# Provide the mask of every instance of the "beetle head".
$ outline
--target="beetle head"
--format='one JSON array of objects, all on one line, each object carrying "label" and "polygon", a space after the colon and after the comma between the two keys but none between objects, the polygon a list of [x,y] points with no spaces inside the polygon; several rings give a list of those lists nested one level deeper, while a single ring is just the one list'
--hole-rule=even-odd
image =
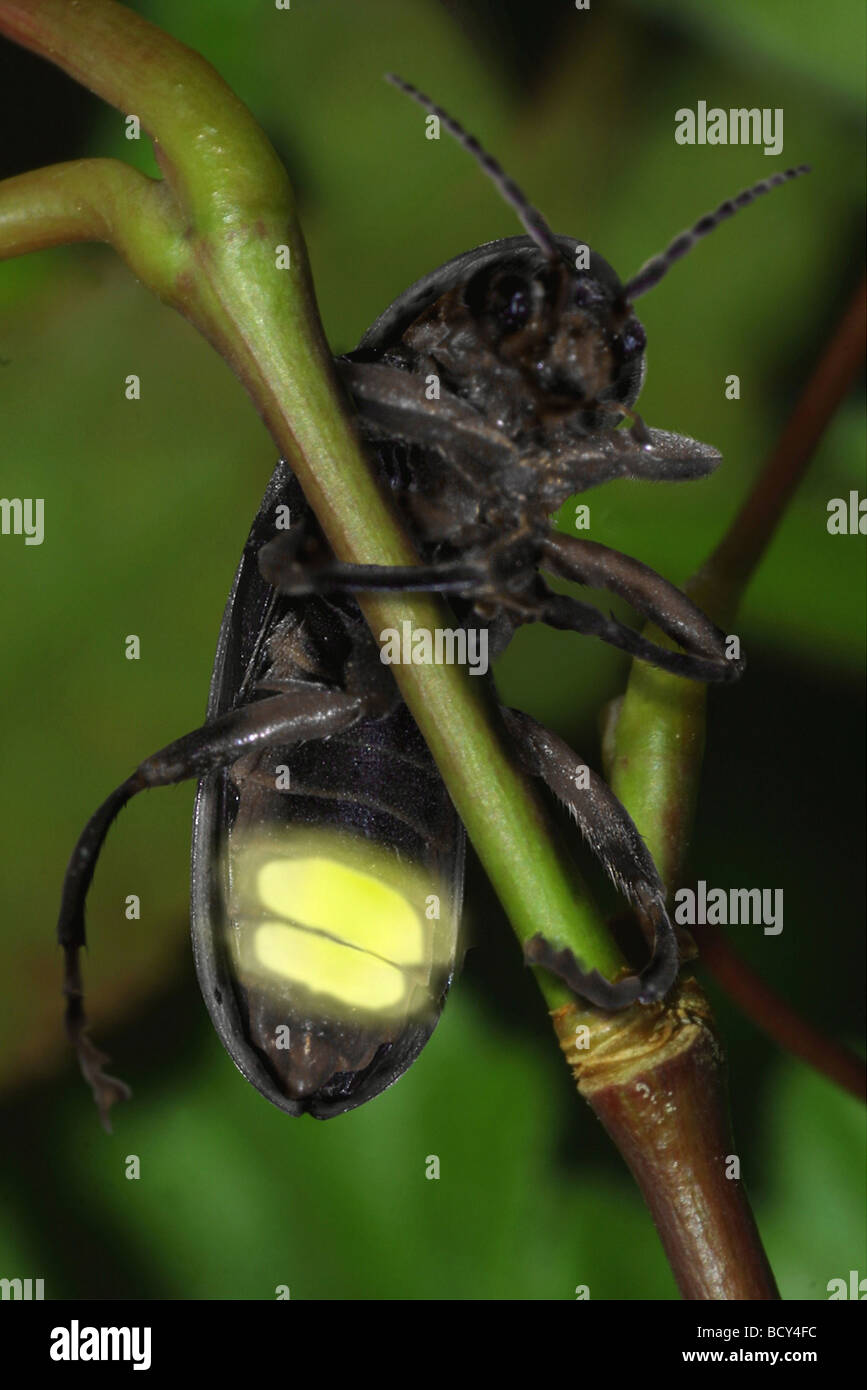
[{"label": "beetle head", "polygon": [[[516,212],[536,247],[536,255],[517,265],[506,259],[482,266],[463,286],[463,302],[481,345],[501,362],[519,367],[523,383],[540,402],[544,397],[546,417],[590,412],[610,401],[630,406],[638,396],[644,373],[645,332],[632,310],[632,302],[660,282],[670,268],[715,227],[761,195],[809,170],[806,165],[776,173],[728,200],[673,240],[663,253],[650,259],[624,286],[607,263],[583,246],[590,263],[569,260],[565,250],[566,239],[555,236],[540,212],[526,198],[493,157],[446,112],[409,83],[389,73],[387,79],[429,111],[475,159]],[[467,321],[457,329],[464,334],[463,357],[468,360],[471,343],[466,340]]]},{"label": "beetle head", "polygon": [[506,259],[475,271],[463,289],[464,303],[482,343],[504,363],[514,363],[535,391],[547,414],[567,414],[608,401],[630,404],[637,398],[643,376],[643,362],[646,337],[642,326],[624,300],[619,282],[608,266],[602,273],[598,256],[593,269],[574,269],[559,246],[555,263],[540,253],[518,261]]},{"label": "beetle head", "polygon": [[380,352],[386,342],[390,363],[442,376],[451,392],[460,396],[512,441],[543,436],[550,445],[554,431],[567,440],[619,419],[611,404],[629,407],[638,397],[644,377],[644,330],[626,303],[616,273],[601,256],[571,238],[555,237],[555,262],[529,236],[515,236],[467,252],[418,283],[374,328],[373,338]]}]

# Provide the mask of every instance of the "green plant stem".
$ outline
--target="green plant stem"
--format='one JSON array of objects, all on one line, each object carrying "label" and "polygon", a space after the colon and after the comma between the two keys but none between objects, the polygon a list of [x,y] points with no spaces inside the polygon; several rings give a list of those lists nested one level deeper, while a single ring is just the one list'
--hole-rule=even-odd
[{"label": "green plant stem", "polygon": [[[641,829],[669,891],[682,882],[705,745],[706,688],[634,662],[625,696],[606,739],[610,783]],[[778,441],[727,534],[687,586],[688,593],[719,623],[729,630],[741,598],[823,434],[863,364],[867,326],[867,282],[862,279],[811,374]],[[863,1095],[864,1063],[802,1019],[796,1029],[792,1011],[746,972],[735,989],[737,958],[728,943],[710,952],[704,933],[704,954],[749,1016],[785,1049],[793,1050],[817,1070],[855,1094]],[[645,635],[666,642],[664,635],[650,627]],[[799,1044],[791,1048],[796,1030]]]},{"label": "green plant stem", "polygon": [[[282,454],[286,455],[338,559],[359,563],[412,564],[417,558],[371,473],[339,391],[316,309],[303,240],[285,171],[250,114],[205,60],[111,0],[0,0],[0,31],[53,61],[123,112],[136,114],[153,139],[165,180],[161,186],[135,176],[124,179],[87,161],[0,185],[0,227],[6,226],[1,249],[8,256],[56,242],[65,219],[78,240],[87,229],[116,246],[146,283],[193,322],[223,355],[246,386]],[[625,964],[554,834],[534,790],[507,759],[496,712],[463,669],[445,666],[393,666],[394,676],[439,766],[452,798],[520,940],[544,930],[557,945],[568,945],[590,967],[615,976]],[[454,625],[443,603],[426,597],[362,596],[360,602],[375,635],[403,621],[431,630]],[[109,207],[99,216],[89,203],[99,177],[107,182]],[[564,1001],[566,990],[537,971],[549,1006]],[[66,185],[66,210],[51,207],[46,190]],[[133,224],[143,202],[149,213],[148,239]],[[72,215],[76,178],[88,210]],[[288,248],[288,269],[278,265],[280,247]]]},{"label": "green plant stem", "polygon": [[[619,707],[614,728],[607,733],[607,770],[611,786],[639,826],[669,891],[681,881],[697,795],[705,738],[707,692],[705,686],[658,671],[637,660],[632,666],[626,694]],[[730,630],[741,597],[811,459],[813,452],[863,362],[865,331],[865,284],[862,280],[811,375],[778,442],[723,540],[686,586],[692,598],[726,630]],[[644,632],[652,641],[673,645],[652,625]]]},{"label": "green plant stem", "polygon": [[75,242],[95,241],[112,242],[136,275],[150,284],[166,299],[172,282],[165,272],[166,262],[164,247],[179,229],[164,185],[145,177],[124,163],[110,159],[86,159],[45,168],[12,178],[0,184],[0,258]]}]

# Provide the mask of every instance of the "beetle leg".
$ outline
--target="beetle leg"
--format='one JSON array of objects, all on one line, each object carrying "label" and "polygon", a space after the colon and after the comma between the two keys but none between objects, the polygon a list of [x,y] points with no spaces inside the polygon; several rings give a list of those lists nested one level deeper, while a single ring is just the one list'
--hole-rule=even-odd
[{"label": "beetle leg", "polygon": [[434,400],[428,396],[426,379],[420,375],[379,363],[359,363],[342,359],[335,364],[360,413],[360,422],[366,434],[387,441],[398,439],[405,443],[438,450],[449,463],[457,454],[470,461],[476,471],[481,466],[501,467],[518,459],[519,451],[516,445],[469,403],[445,389]]},{"label": "beetle leg", "polygon": [[742,664],[675,651],[657,645],[621,623],[611,615],[607,616],[593,606],[566,595],[557,594],[548,590],[539,598],[534,612],[523,621],[539,621],[557,629],[576,631],[586,635],[595,636],[641,660],[681,677],[709,682],[733,681],[739,675]]},{"label": "beetle leg", "polygon": [[[687,481],[705,476],[722,463],[722,456],[714,447],[688,437],[648,426],[631,410],[627,413],[636,418],[631,430],[608,429],[576,439],[574,456],[564,453],[551,462],[577,493],[613,479],[626,477],[651,481]],[[625,413],[618,403],[602,402],[601,408]]]},{"label": "beetle leg", "polygon": [[502,709],[507,728],[516,741],[526,769],[543,780],[576,821],[582,835],[594,855],[600,860],[612,881],[653,931],[654,942],[651,960],[640,973],[611,983],[595,970],[586,972],[569,949],[558,949],[540,933],[525,945],[525,959],[555,973],[576,993],[598,1007],[615,1012],[637,1002],[648,1003],[663,997],[673,984],[679,966],[677,940],[666,909],[664,888],[653,860],[636,826],[608,786],[566,743],[523,712]]},{"label": "beetle leg", "polygon": [[313,565],[301,563],[295,559],[296,548],[289,532],[275,537],[260,549],[258,559],[260,572],[266,581],[282,594],[294,596],[338,591],[461,592],[476,590],[487,578],[487,571],[479,566],[462,561],[450,561],[425,565],[405,566],[341,563],[337,561],[325,561]]},{"label": "beetle leg", "polygon": [[109,1129],[107,1117],[111,1104],[130,1095],[127,1085],[101,1070],[106,1058],[88,1038],[78,951],[86,945],[84,906],[97,861],[108,832],[120,811],[137,793],[151,787],[169,785],[205,775],[236,761],[244,754],[275,741],[289,743],[326,737],[349,727],[365,714],[362,698],[310,685],[305,690],[273,695],[242,706],[176,740],[141,763],[134,773],[115,789],[89,820],[74,849],[65,875],[57,937],[65,952],[64,993],[67,1001],[65,1020],[68,1035],[76,1049],[83,1075],[90,1085],[104,1126]]},{"label": "beetle leg", "polygon": [[573,600],[552,604],[555,622],[547,615],[543,620],[554,626],[573,627],[572,618],[590,623],[580,631],[589,631],[647,661],[681,675],[712,681],[728,681],[736,678],[744,671],[744,658],[728,658],[725,654],[726,635],[679,589],[643,563],[599,543],[575,537],[554,533],[544,541],[541,565],[561,577],[595,589],[606,589],[623,598],[687,650],[685,654],[670,652],[582,603],[572,609]]}]

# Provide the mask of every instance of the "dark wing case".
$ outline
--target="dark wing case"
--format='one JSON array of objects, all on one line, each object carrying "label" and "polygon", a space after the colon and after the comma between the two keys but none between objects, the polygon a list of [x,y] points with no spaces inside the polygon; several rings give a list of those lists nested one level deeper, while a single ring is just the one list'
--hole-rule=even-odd
[{"label": "dark wing case", "polygon": [[[337,824],[368,835],[433,870],[451,899],[447,909],[458,922],[461,908],[464,859],[464,832],[436,766],[406,707],[401,703],[393,713],[378,721],[367,720],[325,742],[304,744],[292,754],[293,788],[302,794],[284,797],[287,820],[309,826]],[[225,918],[224,847],[237,798],[226,771],[207,775],[199,784],[193,818],[191,912],[193,948],[199,983],[217,1033],[242,1074],[275,1105],[294,1116],[307,1112],[324,1119],[359,1105],[394,1083],[416,1058],[433,1031],[459,961],[460,947],[449,967],[434,1016],[407,1026],[396,1040],[383,1047],[361,1076],[356,1075],[351,1096],[332,1089],[298,1103],[279,1091],[260,1053],[248,1043],[219,926]],[[207,711],[210,720],[250,696],[250,673],[257,669],[280,603],[257,570],[257,552],[273,535],[276,506],[289,505],[293,522],[309,514],[300,486],[282,459],[276,466],[244,548],[221,624]]]}]

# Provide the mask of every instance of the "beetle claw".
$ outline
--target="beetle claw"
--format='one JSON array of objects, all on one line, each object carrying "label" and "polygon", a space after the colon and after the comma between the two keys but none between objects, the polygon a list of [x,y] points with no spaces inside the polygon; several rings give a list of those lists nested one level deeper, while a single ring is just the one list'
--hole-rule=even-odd
[{"label": "beetle claw", "polygon": [[609,981],[595,969],[584,971],[574,953],[568,948],[557,950],[539,932],[524,945],[525,962],[529,965],[541,966],[561,979],[579,996],[596,1007],[609,1011],[620,1011],[635,1003],[648,1003],[659,997],[651,985],[647,985],[639,976],[631,975],[616,982]]},{"label": "beetle claw", "polygon": [[111,1059],[96,1047],[83,1024],[83,1019],[78,1019],[70,1029],[71,1037],[75,1046],[81,1072],[91,1089],[98,1111],[101,1125],[107,1133],[113,1132],[108,1112],[117,1101],[130,1099],[132,1095],[131,1088],[119,1078],[110,1075],[103,1070],[103,1065]]}]

